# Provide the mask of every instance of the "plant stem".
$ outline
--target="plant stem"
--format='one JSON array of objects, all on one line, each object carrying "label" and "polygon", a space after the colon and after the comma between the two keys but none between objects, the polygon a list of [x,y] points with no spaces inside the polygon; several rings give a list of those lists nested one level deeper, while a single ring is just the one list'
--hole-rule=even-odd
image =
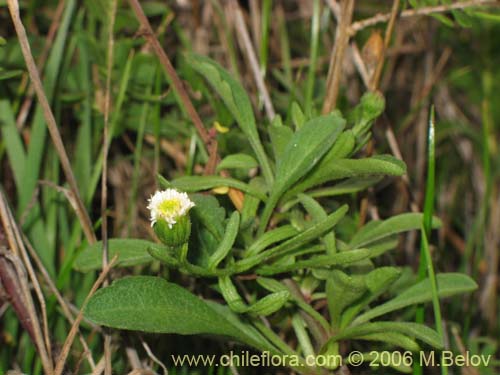
[{"label": "plant stem", "polygon": [[311,40],[310,61],[308,73],[306,90],[305,101],[305,111],[308,116],[311,116],[312,112],[312,106],[314,90],[315,74],[317,62],[318,54],[319,27],[320,21],[320,0],[314,0],[313,5],[313,13],[311,27]]}]

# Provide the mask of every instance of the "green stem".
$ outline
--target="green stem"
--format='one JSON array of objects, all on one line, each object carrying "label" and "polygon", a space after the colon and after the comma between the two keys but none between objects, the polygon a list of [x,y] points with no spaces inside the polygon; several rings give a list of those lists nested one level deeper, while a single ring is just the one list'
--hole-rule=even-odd
[{"label": "green stem", "polygon": [[292,324],[294,331],[303,353],[307,356],[314,356],[314,350],[309,336],[305,328],[304,320],[297,314],[295,314],[292,319]]},{"label": "green stem", "polygon": [[265,77],[267,68],[268,55],[269,27],[272,10],[272,0],[263,0],[262,10],[261,37],[259,60],[261,73],[263,77]]},{"label": "green stem", "polygon": [[[267,340],[271,343],[284,354],[287,356],[286,361],[286,365],[294,369],[302,374],[307,367],[305,360],[275,333],[263,323],[261,321],[255,320],[253,324]],[[299,366],[295,367],[289,365],[290,358],[295,358],[299,361]]]},{"label": "green stem", "polygon": [[[432,217],[434,209],[435,181],[435,119],[434,108],[432,105],[430,113],[428,136],[428,164],[426,184],[426,190],[424,206],[424,215],[422,229],[421,248],[418,281],[424,280],[427,274],[431,283],[432,295],[432,299],[436,328],[442,342],[443,340],[443,333],[442,320],[439,300],[437,283],[429,247],[428,239],[431,235],[432,223]],[[418,306],[416,314],[416,323],[424,323],[424,306]],[[422,374],[422,368],[420,364],[416,362],[414,368],[414,374],[418,375]],[[446,366],[441,366],[441,374],[448,374]]]},{"label": "green stem", "polygon": [[319,27],[320,25],[320,0],[314,0],[313,7],[313,13],[311,27],[311,40],[310,61],[307,80],[305,103],[305,109],[306,115],[311,116],[312,112],[312,107],[315,77],[318,54]]}]

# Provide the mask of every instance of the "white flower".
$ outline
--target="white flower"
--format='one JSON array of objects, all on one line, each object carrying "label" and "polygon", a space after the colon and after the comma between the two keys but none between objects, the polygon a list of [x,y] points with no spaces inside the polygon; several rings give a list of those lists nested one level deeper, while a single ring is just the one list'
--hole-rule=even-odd
[{"label": "white flower", "polygon": [[191,201],[186,193],[181,193],[174,189],[167,189],[162,191],[158,191],[148,200],[149,204],[147,208],[151,211],[151,227],[159,220],[162,219],[166,221],[170,229],[176,223],[178,218],[182,217],[187,214],[190,209],[196,205]]}]

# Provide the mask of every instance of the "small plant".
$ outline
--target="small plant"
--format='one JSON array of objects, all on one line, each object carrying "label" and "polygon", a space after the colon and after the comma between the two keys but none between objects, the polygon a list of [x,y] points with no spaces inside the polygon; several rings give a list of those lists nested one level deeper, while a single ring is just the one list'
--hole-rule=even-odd
[{"label": "small plant", "polygon": [[[217,335],[272,354],[286,357],[285,364],[304,374],[324,368],[335,370],[342,363],[349,364],[349,349],[363,349],[362,340],[381,343],[363,357],[368,360],[378,352],[394,347],[411,352],[419,351],[421,344],[440,349],[444,346],[437,332],[425,325],[403,320],[377,320],[393,311],[432,301],[436,293],[440,299],[476,289],[475,281],[464,275],[452,273],[436,275],[438,289],[433,293],[429,279],[414,283],[412,278],[402,278],[402,269],[391,266],[380,266],[373,260],[398,246],[397,236],[402,232],[422,228],[423,216],[417,213],[402,214],[382,221],[372,221],[357,230],[352,230],[353,215],[346,203],[350,195],[372,186],[385,176],[402,176],[406,170],[404,162],[387,155],[357,158],[356,154],[369,141],[371,125],[384,109],[384,99],[377,93],[366,94],[356,108],[344,118],[339,112],[307,118],[298,105],[293,104],[292,127],[284,124],[278,115],[260,136],[249,98],[241,85],[216,63],[205,57],[190,55],[186,60],[190,68],[203,76],[218,94],[248,140],[253,152],[227,155],[219,162],[218,170],[234,170],[242,179],[218,176],[185,176],[169,181],[160,176],[159,181],[164,190],[155,194],[149,203],[153,228],[161,243],[135,239],[110,239],[109,244],[110,257],[119,254],[117,266],[143,265],[156,261],[192,277],[210,287],[225,300],[224,304],[200,298],[181,286],[156,276],[132,276],[123,278],[100,290],[92,297],[85,310],[86,317],[101,325],[122,329],[161,333]],[[75,267],[83,273],[101,268],[101,243],[85,248],[76,260]],[[209,192],[214,189],[220,192],[241,191],[244,195],[243,203],[234,201],[232,205]],[[392,363],[388,364],[403,372],[411,371],[411,363]],[[311,360],[325,354],[337,360],[320,363]],[[261,173],[249,178],[247,171],[256,167]],[[278,330],[287,332],[288,341],[277,334]],[[433,227],[439,226],[439,220],[433,219]]]}]

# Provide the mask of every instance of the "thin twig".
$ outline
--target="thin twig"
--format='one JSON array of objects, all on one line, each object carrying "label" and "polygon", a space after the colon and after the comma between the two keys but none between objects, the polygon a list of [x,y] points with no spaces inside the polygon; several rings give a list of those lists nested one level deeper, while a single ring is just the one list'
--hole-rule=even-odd
[{"label": "thin twig", "polygon": [[9,10],[20,44],[29,75],[36,93],[38,99],[43,109],[45,120],[55,148],[61,162],[61,165],[67,181],[72,191],[78,206],[77,214],[87,238],[90,243],[95,242],[95,234],[93,233],[91,221],[80,195],[77,183],[72,170],[70,162],[49,103],[44,91],[43,86],[30,47],[25,29],[20,17],[18,0],[7,0]]},{"label": "thin twig", "polygon": [[[473,0],[471,1],[457,2],[449,5],[429,6],[416,9],[412,9],[404,10],[400,15],[401,18],[408,18],[418,16],[428,15],[448,12],[452,10],[458,10],[473,7],[496,6],[500,5],[499,0]],[[367,27],[373,26],[377,24],[386,22],[390,20],[392,12],[390,13],[382,14],[378,14],[372,17],[359,21],[353,23],[349,29],[349,35],[354,35],[359,31]]]},{"label": "thin twig", "polygon": [[[49,288],[51,292],[55,295],[58,302],[61,307],[63,313],[71,325],[74,323],[74,318],[70,308],[68,304],[55,285],[43,264],[38,254],[32,246],[27,237],[23,233],[23,239],[29,252],[40,272],[46,284]],[[84,353],[91,368],[93,370],[96,366],[92,356],[92,354],[85,340],[80,332],[78,332],[80,341],[84,350]]]},{"label": "thin twig", "polygon": [[[65,0],[60,0],[55,11],[53,20],[48,31],[42,51],[37,60],[37,64],[36,65],[39,71],[43,71],[43,68],[45,64],[50,51],[58,29],[60,24],[61,19],[65,6]],[[30,111],[31,106],[33,102],[34,90],[32,84],[29,84],[26,97],[19,110],[16,122],[18,129],[22,129]]]},{"label": "thin twig", "polygon": [[151,359],[162,368],[164,375],[168,375],[168,371],[166,367],[154,354],[151,350],[147,343],[145,341],[141,340],[143,346],[146,352]]},{"label": "thin twig", "polygon": [[332,12],[337,22],[339,22],[339,21],[341,17],[341,8],[337,2],[336,0],[326,0],[327,5],[328,5]]},{"label": "thin twig", "polygon": [[242,50],[248,61],[256,85],[260,95],[261,95],[268,120],[272,121],[275,116],[275,111],[271,99],[260,70],[258,61],[249,35],[243,15],[237,1],[233,0],[230,3],[234,17],[234,25],[240,38],[239,39],[242,45]]},{"label": "thin twig", "polygon": [[[138,0],[128,0],[141,26],[139,34],[143,36],[151,46],[164,68],[166,73],[170,80],[172,85],[195,127],[200,137],[204,143],[207,149],[209,154],[214,154],[217,147],[217,141],[215,137],[211,137],[209,133],[205,128],[201,119],[189,97],[185,88],[168,57],[163,49],[150,24]],[[205,174],[214,174],[212,169],[210,163],[205,170]]]},{"label": "thin twig", "polygon": [[387,27],[385,33],[384,39],[384,43],[381,55],[378,60],[375,70],[370,83],[370,91],[374,91],[377,90],[380,80],[385,60],[385,55],[390,43],[396,22],[397,17],[399,9],[400,0],[393,0],[393,5],[391,11],[391,16]]},{"label": "thin twig", "polygon": [[155,35],[155,34],[138,0],[128,0],[141,26],[140,34],[146,39],[148,43],[152,46],[153,50],[158,57],[167,74],[171,81],[173,86],[199,134],[203,142],[208,146],[212,141],[212,140],[204,126],[200,117],[194,107],[182,83],[169,59]]},{"label": "thin twig", "polygon": [[102,270],[98,278],[92,287],[89,293],[85,299],[83,303],[79,313],[76,318],[70,330],[62,348],[56,364],[54,375],[61,375],[64,369],[65,363],[75,336],[78,332],[79,326],[83,318],[83,312],[88,302],[92,296],[104,281],[113,266],[118,258],[118,254],[112,258],[107,267]]},{"label": "thin twig", "polygon": [[369,76],[365,62],[364,62],[358,47],[356,43],[352,41],[351,46],[351,51],[353,62],[360,75],[362,80],[365,87],[369,87]]},{"label": "thin twig", "polygon": [[341,19],[337,29],[337,35],[334,48],[331,59],[328,73],[326,89],[326,96],[323,104],[322,113],[325,114],[331,112],[331,110],[335,108],[339,90],[343,59],[349,39],[348,29],[351,23],[354,9],[355,0],[345,0],[342,5]]},{"label": "thin twig", "polygon": [[91,375],[100,375],[104,370],[105,365],[104,362],[104,355],[98,362]]}]

